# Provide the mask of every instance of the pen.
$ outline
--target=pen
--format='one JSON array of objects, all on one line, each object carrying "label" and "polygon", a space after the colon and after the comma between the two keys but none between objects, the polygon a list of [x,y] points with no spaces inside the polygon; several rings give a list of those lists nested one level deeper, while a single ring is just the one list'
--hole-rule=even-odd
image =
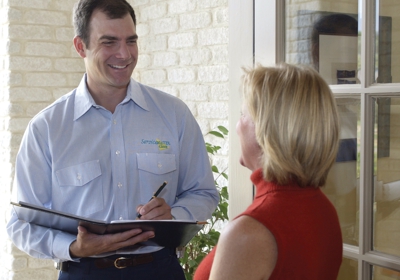
[{"label": "pen", "polygon": [[[157,190],[150,199],[149,202],[153,199],[157,197],[161,192],[166,185],[167,183],[167,181],[164,181],[163,183]],[[137,213],[137,218],[140,218],[142,215],[139,213]]]}]

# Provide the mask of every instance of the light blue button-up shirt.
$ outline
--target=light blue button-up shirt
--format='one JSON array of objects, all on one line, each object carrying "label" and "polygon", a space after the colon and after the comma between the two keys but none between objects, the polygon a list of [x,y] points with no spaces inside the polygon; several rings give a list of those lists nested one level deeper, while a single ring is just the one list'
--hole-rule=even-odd
[{"label": "light blue button-up shirt", "polygon": [[[78,88],[60,98],[33,118],[29,124],[23,138],[17,158],[14,187],[16,193],[12,200],[22,201],[95,219],[109,221],[135,219],[137,205],[147,203],[155,191],[165,181],[169,182],[160,195],[172,207],[172,214],[176,219],[205,220],[209,218],[216,207],[219,197],[214,184],[208,157],[202,134],[197,123],[186,105],[177,98],[136,82],[132,78],[128,87],[126,98],[118,105],[113,113],[96,104],[87,88],[85,75]],[[32,256],[42,258],[51,258],[57,260],[71,260],[69,253],[69,245],[76,239],[75,235],[34,225],[18,220],[13,210],[7,228],[8,234],[18,248]],[[143,253],[160,249],[146,246],[138,249],[135,253]]]}]

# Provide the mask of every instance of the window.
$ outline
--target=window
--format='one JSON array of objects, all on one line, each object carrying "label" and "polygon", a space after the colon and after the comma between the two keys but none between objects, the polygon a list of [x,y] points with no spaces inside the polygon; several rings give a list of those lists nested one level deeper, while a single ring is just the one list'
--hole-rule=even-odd
[{"label": "window", "polygon": [[266,64],[283,61],[296,64],[307,64],[319,71],[329,84],[336,98],[342,125],[340,146],[337,161],[330,172],[327,185],[323,189],[337,209],[341,225],[344,244],[343,262],[338,279],[372,279],[377,280],[400,279],[400,70],[400,2],[396,0],[284,0],[254,0],[254,52],[255,62]]},{"label": "window", "polygon": [[285,20],[284,44],[285,48],[284,60],[290,63],[311,65],[321,74],[330,85],[336,97],[341,121],[341,141],[337,160],[330,173],[324,191],[336,207],[341,224],[344,246],[343,264],[341,268],[339,279],[400,279],[400,144],[399,125],[400,111],[400,84],[400,72],[396,70],[400,65],[400,50],[395,47],[400,41],[398,34],[400,2],[387,0],[367,1],[348,0],[344,1],[307,1],[285,0],[284,14]]}]

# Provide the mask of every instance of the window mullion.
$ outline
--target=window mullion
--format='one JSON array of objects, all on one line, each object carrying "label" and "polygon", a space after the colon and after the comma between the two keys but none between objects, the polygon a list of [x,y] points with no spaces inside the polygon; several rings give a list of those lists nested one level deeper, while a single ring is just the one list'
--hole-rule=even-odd
[{"label": "window mullion", "polygon": [[375,4],[371,1],[360,0],[359,5],[361,8],[360,14],[362,19],[361,48],[361,97],[361,142],[360,165],[360,215],[359,219],[360,223],[359,227],[360,231],[359,235],[360,241],[359,243],[361,256],[358,267],[359,271],[358,276],[359,280],[366,279],[371,279],[372,275],[370,265],[363,260],[364,255],[372,250],[373,226],[373,174],[374,170],[373,165],[373,146],[374,124],[374,115],[375,109],[372,98],[364,90],[374,83],[375,62],[374,58],[375,42],[375,33],[374,29],[375,23]]},{"label": "window mullion", "polygon": [[361,48],[361,84],[362,88],[367,88],[372,85],[375,81],[375,39],[376,35],[375,28],[375,5],[374,1],[358,0],[363,3],[358,3],[362,8],[361,15],[362,19]]}]

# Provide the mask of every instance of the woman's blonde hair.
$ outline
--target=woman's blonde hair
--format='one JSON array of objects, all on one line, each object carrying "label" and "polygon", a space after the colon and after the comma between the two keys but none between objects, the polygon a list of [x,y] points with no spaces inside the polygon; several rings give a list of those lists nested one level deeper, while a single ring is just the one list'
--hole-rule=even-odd
[{"label": "woman's blonde hair", "polygon": [[256,138],[263,152],[262,162],[264,178],[268,181],[272,181],[282,185],[293,182],[303,187],[310,186],[319,187],[325,184],[328,173],[336,158],[339,142],[339,123],[336,102],[328,85],[316,71],[310,68],[286,64],[282,64],[275,67],[265,67],[259,66],[254,69],[245,69],[243,81],[244,102],[254,122]]}]

